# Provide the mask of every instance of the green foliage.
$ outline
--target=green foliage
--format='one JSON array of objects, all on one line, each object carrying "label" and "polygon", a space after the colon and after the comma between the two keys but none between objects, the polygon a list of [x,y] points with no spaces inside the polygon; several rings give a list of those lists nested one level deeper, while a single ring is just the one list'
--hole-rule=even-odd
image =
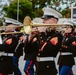
[{"label": "green foliage", "polygon": [[[71,16],[71,12],[67,7],[69,7],[70,3],[71,5],[74,1],[75,3],[75,0],[70,0],[70,1],[69,5],[68,3],[69,0],[66,1],[62,0],[19,0],[19,19],[21,23],[26,15],[27,17],[27,15],[31,17],[32,18],[37,17],[41,17],[43,13],[42,10],[43,7],[49,6],[54,9],[60,12],[61,14],[62,12],[63,17],[68,18],[72,17]],[[17,8],[18,0],[13,0],[11,4],[9,4],[11,5],[7,7],[5,6],[3,10],[6,10],[4,11],[8,14],[4,15],[11,18],[17,19]],[[59,5],[62,4],[62,5],[67,4],[65,5],[68,6],[64,9],[61,8],[63,7]]]},{"label": "green foliage", "polygon": [[34,12],[36,12],[36,16],[38,17],[40,17],[44,14],[43,13],[42,9],[38,9]]},{"label": "green foliage", "polygon": [[62,12],[63,17],[65,17],[65,15],[67,12],[68,11],[64,10]]},{"label": "green foliage", "polygon": [[74,26],[76,29],[76,24]]},{"label": "green foliage", "polygon": [[71,16],[71,9],[67,8],[65,9],[60,13],[64,16],[62,17],[70,18]]},{"label": "green foliage", "polygon": [[[29,16],[32,18],[35,17],[36,13],[35,15],[35,12],[33,12],[32,7],[32,3],[30,1],[26,0],[20,0],[19,5],[19,21],[22,22],[23,22],[24,17],[28,15]],[[7,12],[6,16],[14,19],[17,19],[17,8],[18,2],[17,1],[19,0],[14,0],[10,5],[10,6],[6,7],[5,6],[3,10],[5,10],[6,14]]]},{"label": "green foliage", "polygon": [[2,19],[0,19],[0,26],[4,25],[3,24]]}]

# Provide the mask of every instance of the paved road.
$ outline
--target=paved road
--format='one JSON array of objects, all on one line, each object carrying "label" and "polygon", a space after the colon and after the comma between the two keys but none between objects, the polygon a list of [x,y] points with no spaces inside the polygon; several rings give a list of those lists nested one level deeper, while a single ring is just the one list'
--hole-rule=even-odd
[{"label": "paved road", "polygon": [[[22,75],[26,75],[25,74],[23,70],[25,61],[23,60],[24,58],[23,57],[25,56],[21,56],[19,62],[19,67],[22,73]],[[73,67],[73,71],[74,75],[76,75],[76,65]],[[58,55],[56,59],[55,60],[57,64],[58,57]],[[76,57],[75,60],[76,62]],[[58,64],[57,67],[58,69]],[[58,73],[58,75],[59,75],[59,74]]]},{"label": "paved road", "polygon": [[24,56],[21,56],[19,60],[19,67],[22,73],[22,75],[25,75],[24,70],[23,72],[25,61],[23,60],[24,58]]}]

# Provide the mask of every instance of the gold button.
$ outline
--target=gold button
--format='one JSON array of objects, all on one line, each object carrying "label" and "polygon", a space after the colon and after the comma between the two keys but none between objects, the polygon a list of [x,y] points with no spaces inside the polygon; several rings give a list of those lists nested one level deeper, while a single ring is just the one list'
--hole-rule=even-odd
[{"label": "gold button", "polygon": [[62,50],[60,47],[60,52]]},{"label": "gold button", "polygon": [[46,39],[49,40],[49,39],[50,38]]},{"label": "gold button", "polygon": [[41,35],[40,33],[39,35]]},{"label": "gold button", "polygon": [[38,41],[37,43],[39,43]]},{"label": "gold button", "polygon": [[3,60],[3,58],[0,59]]},{"label": "gold button", "polygon": [[49,66],[46,67],[49,68]]},{"label": "gold button", "polygon": [[44,42],[43,39],[42,42]]},{"label": "gold button", "polygon": [[38,53],[38,56],[40,56],[40,53]]},{"label": "gold button", "polygon": [[50,39],[50,37],[47,38]]},{"label": "gold button", "polygon": [[43,38],[41,37],[40,37],[41,39]]},{"label": "gold button", "polygon": [[38,56],[37,59],[38,63],[40,60],[40,58]]}]

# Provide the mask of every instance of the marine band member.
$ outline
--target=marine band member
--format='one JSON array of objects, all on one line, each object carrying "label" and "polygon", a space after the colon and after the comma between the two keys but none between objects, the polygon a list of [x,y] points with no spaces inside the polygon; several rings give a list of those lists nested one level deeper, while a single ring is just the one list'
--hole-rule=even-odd
[{"label": "marine band member", "polygon": [[[40,37],[43,43],[42,45],[40,42],[40,47],[37,58],[37,70],[36,75],[57,75],[57,71],[54,59],[56,56],[60,48],[62,40],[62,35],[58,32],[57,31],[50,33],[52,34],[49,33],[48,37],[46,34],[46,30],[47,26],[46,28],[44,27],[42,27],[38,29],[41,29],[41,32]],[[56,11],[50,8],[43,8],[44,15],[42,16],[43,22],[43,23],[48,24],[56,24],[58,21],[59,17],[63,16],[62,15]]]},{"label": "marine band member", "polygon": [[62,46],[61,45],[60,55],[58,60],[59,68],[59,75],[74,75],[69,73],[73,72],[72,71],[72,68],[74,64],[75,66],[74,55],[73,54],[75,50],[75,44],[76,38],[73,34],[74,30],[74,23],[70,21],[66,21],[62,24],[67,25],[69,25],[65,30],[63,37]]}]

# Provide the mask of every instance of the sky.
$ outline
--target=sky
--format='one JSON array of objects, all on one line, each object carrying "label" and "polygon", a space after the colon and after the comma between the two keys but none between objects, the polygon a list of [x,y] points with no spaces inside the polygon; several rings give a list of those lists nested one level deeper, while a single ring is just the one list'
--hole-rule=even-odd
[{"label": "sky", "polygon": [[[7,4],[9,4],[8,0],[0,0],[0,5],[2,5],[6,3]],[[61,6],[63,10],[66,6],[66,4],[62,5],[61,3],[60,8]],[[64,0],[65,2],[67,1],[65,0]]]},{"label": "sky", "polygon": [[0,19],[1,18],[4,16],[1,14],[2,12],[1,13],[2,9],[2,8],[5,4],[9,4],[8,0],[0,0]]},{"label": "sky", "polygon": [[[0,0],[0,5],[9,4],[8,0]],[[11,1],[13,0],[9,0]]]},{"label": "sky", "polygon": [[0,4],[3,4],[8,3],[8,0],[0,0]]}]

